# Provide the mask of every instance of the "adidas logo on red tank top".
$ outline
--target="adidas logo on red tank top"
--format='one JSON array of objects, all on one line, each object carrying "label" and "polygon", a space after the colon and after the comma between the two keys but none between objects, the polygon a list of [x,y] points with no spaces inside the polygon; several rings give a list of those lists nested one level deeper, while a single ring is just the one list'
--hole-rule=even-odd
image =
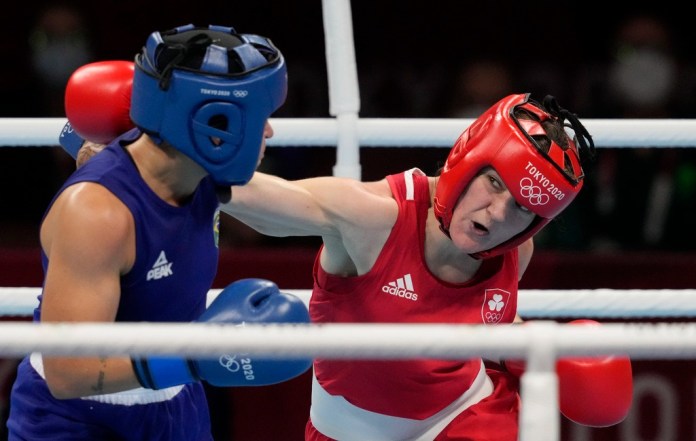
[{"label": "adidas logo on red tank top", "polygon": [[413,282],[410,274],[406,274],[392,282],[390,282],[382,287],[382,291],[391,295],[410,300],[417,301],[418,297],[418,294],[414,292]]}]

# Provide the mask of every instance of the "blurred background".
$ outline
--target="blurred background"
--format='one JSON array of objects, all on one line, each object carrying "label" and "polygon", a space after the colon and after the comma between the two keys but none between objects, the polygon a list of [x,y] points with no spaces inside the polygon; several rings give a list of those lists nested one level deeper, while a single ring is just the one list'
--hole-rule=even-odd
[{"label": "blurred background", "polygon": [[[535,2],[491,1],[476,3],[452,0],[351,1],[362,117],[405,118],[473,118],[508,93],[531,92],[536,99],[555,94],[560,104],[584,118],[696,118],[696,26],[673,0],[609,11],[596,5],[540,0]],[[232,25],[241,33],[257,33],[271,38],[287,58],[290,88],[287,102],[273,117],[328,117],[328,97],[321,1],[256,0],[247,2],[211,0],[200,4],[175,0],[165,2],[117,0],[63,2],[35,0],[29,5],[4,5],[6,25],[0,28],[0,47],[4,60],[0,75],[0,117],[64,117],[63,94],[67,78],[78,66],[93,61],[116,59],[132,60],[150,33],[189,23]],[[550,289],[606,288],[695,288],[696,279],[696,148],[608,149],[598,145],[598,159],[587,167],[587,186],[572,206],[538,236],[536,253],[521,288]],[[0,286],[39,286],[41,282],[37,228],[46,205],[74,166],[68,155],[53,147],[15,148],[0,148]],[[637,378],[643,379],[631,418],[617,428],[589,430],[563,422],[564,440],[696,440],[694,362],[658,361],[635,363]],[[212,391],[220,440],[301,440],[308,402],[308,379],[302,378],[288,384],[251,390]],[[319,241],[314,238],[267,238],[228,218],[221,228],[221,257],[217,288],[241,277],[267,277],[287,288],[311,288],[311,266]],[[448,149],[426,148],[366,148],[360,153],[364,180],[372,180],[416,166],[433,175],[442,164]],[[290,179],[331,174],[336,150],[328,147],[269,148],[261,169]],[[11,379],[15,362],[8,359],[0,373]],[[0,410],[7,407],[0,397]]]}]

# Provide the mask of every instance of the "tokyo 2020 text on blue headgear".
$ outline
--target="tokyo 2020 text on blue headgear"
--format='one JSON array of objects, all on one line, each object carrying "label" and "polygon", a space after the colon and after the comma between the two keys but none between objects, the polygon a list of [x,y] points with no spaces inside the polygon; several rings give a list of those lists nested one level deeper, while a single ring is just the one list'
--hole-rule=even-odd
[{"label": "tokyo 2020 text on blue headgear", "polygon": [[237,34],[232,27],[211,26],[203,28],[189,24],[164,32],[155,32],[150,35],[141,53],[136,56],[131,109],[130,114],[134,123],[158,142],[165,141],[201,165],[219,186],[242,185],[250,180],[257,166],[266,120],[284,103],[287,93],[287,78],[286,65],[282,55],[268,38],[251,34]]}]

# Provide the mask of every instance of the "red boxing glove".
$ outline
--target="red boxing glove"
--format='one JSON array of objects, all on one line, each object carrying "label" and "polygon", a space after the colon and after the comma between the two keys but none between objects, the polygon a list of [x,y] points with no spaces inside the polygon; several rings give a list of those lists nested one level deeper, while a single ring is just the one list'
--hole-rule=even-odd
[{"label": "red boxing glove", "polygon": [[[632,369],[630,359],[624,356],[603,356],[601,357],[563,358],[557,362],[557,372],[559,380],[560,408],[562,414],[569,419],[579,424],[592,427],[605,427],[617,424],[625,419],[630,409],[632,402],[633,390]],[[574,320],[568,324],[593,325],[600,325],[594,320]]]},{"label": "red boxing glove", "polygon": [[[559,383],[559,404],[561,413],[567,418],[581,425],[592,427],[608,427],[619,423],[625,419],[631,407],[633,391],[631,360],[627,357],[615,356],[603,356],[601,357],[578,357],[562,358],[557,361],[556,367]],[[511,374],[519,377],[525,372],[526,360],[504,360],[503,365]],[[599,325],[600,323],[593,320],[583,319],[569,322],[569,324],[588,325]]]},{"label": "red boxing glove", "polygon": [[97,143],[106,144],[118,136],[134,127],[129,115],[134,71],[134,63],[129,61],[119,61],[95,62],[82,66],[73,73],[67,83],[65,94],[65,107],[66,115],[76,133],[86,140]]}]

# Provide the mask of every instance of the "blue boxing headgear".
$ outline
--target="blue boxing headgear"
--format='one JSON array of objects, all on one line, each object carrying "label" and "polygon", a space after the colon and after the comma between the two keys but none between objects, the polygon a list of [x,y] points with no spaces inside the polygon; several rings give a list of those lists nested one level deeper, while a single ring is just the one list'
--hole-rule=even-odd
[{"label": "blue boxing headgear", "polygon": [[266,119],[284,103],[287,93],[287,76],[285,60],[279,50],[265,37],[249,34],[237,34],[232,27],[211,26],[204,28],[187,25],[164,32],[155,32],[150,35],[142,52],[136,56],[130,116],[134,123],[158,142],[164,141],[191,158],[208,172],[217,185],[223,186],[247,184],[257,167]]}]

